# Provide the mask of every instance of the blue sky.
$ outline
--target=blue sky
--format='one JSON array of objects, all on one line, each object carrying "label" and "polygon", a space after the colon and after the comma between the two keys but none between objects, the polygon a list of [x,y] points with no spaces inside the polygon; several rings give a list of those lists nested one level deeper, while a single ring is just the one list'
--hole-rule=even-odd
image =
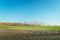
[{"label": "blue sky", "polygon": [[24,21],[31,22],[35,22],[33,21],[41,22],[46,24],[59,25],[60,25],[60,0],[0,0],[0,22],[26,22]]}]

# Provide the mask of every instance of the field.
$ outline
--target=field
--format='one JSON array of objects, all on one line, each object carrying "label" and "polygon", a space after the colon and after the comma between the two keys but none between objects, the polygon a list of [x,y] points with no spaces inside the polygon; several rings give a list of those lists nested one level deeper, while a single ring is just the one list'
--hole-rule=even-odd
[{"label": "field", "polygon": [[12,28],[24,30],[60,30],[60,26],[0,26],[0,28]]},{"label": "field", "polygon": [[60,40],[60,26],[0,26],[0,40]]}]

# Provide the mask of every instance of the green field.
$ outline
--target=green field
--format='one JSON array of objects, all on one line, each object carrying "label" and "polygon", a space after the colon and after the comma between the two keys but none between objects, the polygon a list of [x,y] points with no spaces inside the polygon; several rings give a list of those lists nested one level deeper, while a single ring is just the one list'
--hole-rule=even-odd
[{"label": "green field", "polygon": [[0,28],[12,28],[24,30],[60,30],[60,26],[0,26]]}]

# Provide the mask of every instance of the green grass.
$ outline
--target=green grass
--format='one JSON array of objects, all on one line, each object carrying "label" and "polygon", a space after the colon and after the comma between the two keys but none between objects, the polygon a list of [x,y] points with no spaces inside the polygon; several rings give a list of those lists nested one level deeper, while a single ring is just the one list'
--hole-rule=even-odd
[{"label": "green grass", "polygon": [[60,30],[60,26],[0,26],[0,28],[12,28],[24,30]]}]

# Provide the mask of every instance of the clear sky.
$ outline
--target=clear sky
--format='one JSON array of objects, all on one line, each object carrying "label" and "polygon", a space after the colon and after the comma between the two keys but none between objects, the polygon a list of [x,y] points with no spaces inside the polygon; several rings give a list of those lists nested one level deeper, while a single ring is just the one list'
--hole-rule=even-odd
[{"label": "clear sky", "polygon": [[60,25],[60,0],[0,0],[0,22],[25,22],[23,21],[31,22],[38,21],[39,22],[43,22],[43,23],[55,25],[56,23],[56,25]]}]

